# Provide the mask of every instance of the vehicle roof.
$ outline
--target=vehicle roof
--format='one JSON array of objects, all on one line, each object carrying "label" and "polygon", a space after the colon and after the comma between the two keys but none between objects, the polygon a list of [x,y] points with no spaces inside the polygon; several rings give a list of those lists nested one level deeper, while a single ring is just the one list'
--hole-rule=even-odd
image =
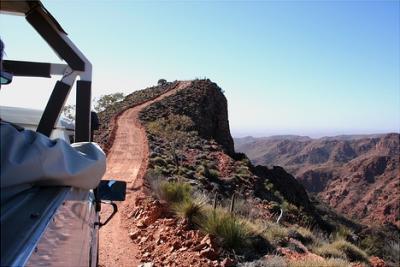
[{"label": "vehicle roof", "polygon": [[58,22],[42,4],[39,0],[17,0],[19,1],[13,0],[9,0],[7,1],[1,0],[1,6],[0,11],[3,13],[9,13],[11,14],[24,16],[28,14],[34,7],[39,6],[47,13],[48,17],[48,19],[52,22],[53,26],[54,27],[60,31],[66,34],[66,33]]},{"label": "vehicle roof", "polygon": [[[17,107],[4,106],[0,106],[0,116],[2,120],[10,122],[17,124],[21,124],[37,126],[43,113],[43,110],[34,109]],[[73,121],[68,119],[69,118],[61,117],[57,121],[55,125],[56,128],[65,128],[70,130],[74,130],[74,125]]]},{"label": "vehicle roof", "polygon": [[4,1],[2,0],[1,3],[1,10],[5,12],[13,13],[19,15],[24,15],[35,5],[40,4],[40,1],[38,0],[26,1]]},{"label": "vehicle roof", "polygon": [[77,94],[76,100],[77,112],[75,132],[75,139],[77,142],[90,140],[90,110],[91,94],[92,72],[92,64],[70,39],[57,21],[39,0],[27,1],[13,0],[1,0],[0,11],[2,13],[18,15],[24,16],[29,24],[32,26],[62,60],[64,60],[67,64],[60,67],[56,64],[7,60],[2,63],[8,63],[8,67],[4,70],[11,72],[14,76],[37,77],[49,77],[52,75],[63,75],[62,79],[57,82],[49,99],[39,123],[37,127],[37,131],[47,136],[51,135],[59,115],[75,80],[79,75],[79,79],[76,84]]}]

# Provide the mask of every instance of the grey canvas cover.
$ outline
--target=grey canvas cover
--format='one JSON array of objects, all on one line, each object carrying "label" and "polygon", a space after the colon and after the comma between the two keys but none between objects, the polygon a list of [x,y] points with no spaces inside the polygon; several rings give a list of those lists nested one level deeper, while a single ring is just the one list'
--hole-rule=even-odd
[{"label": "grey canvas cover", "polygon": [[28,130],[19,131],[8,123],[1,122],[1,169],[0,173],[1,182],[0,186],[3,192],[7,188],[13,189],[17,186],[30,184],[39,185],[48,185],[71,186],[84,189],[92,189],[96,187],[104,174],[106,167],[106,158],[104,153],[97,144],[89,142],[76,143],[71,145],[60,139],[52,140],[42,134]]}]

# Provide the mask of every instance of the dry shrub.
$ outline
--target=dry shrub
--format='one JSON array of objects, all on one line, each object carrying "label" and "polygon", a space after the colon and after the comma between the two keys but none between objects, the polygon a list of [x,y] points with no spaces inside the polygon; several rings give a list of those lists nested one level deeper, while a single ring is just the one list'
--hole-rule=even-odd
[{"label": "dry shrub", "polygon": [[289,267],[346,267],[350,266],[350,263],[342,259],[331,258],[329,259],[320,260],[316,259],[307,259],[299,261],[293,261],[289,262]]}]

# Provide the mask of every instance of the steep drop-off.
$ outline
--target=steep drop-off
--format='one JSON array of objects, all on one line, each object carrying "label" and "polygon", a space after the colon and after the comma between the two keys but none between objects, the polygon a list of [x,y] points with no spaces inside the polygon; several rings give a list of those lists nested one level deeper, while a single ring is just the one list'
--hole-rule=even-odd
[{"label": "steep drop-off", "polygon": [[370,224],[389,222],[394,223],[400,226],[400,191],[399,134],[391,133],[391,134],[367,136],[341,136],[317,139],[297,136],[284,136],[264,138],[253,138],[249,137],[235,140],[237,150],[247,154],[253,163],[269,166],[282,166],[296,177],[306,188],[310,192],[316,193],[327,203],[338,211]]}]

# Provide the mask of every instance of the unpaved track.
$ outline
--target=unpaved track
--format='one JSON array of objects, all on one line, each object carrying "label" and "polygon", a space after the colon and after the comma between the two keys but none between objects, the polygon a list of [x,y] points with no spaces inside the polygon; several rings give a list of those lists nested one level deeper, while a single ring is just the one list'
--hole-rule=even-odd
[{"label": "unpaved track", "polygon": [[[114,142],[107,156],[107,170],[103,178],[110,179],[119,180],[127,182],[127,192],[126,201],[117,204],[119,211],[109,223],[100,229],[99,265],[106,267],[121,266],[125,267],[137,266],[140,262],[140,255],[137,255],[137,246],[131,240],[128,235],[129,229],[129,224],[133,220],[127,218],[135,206],[135,200],[143,184],[143,177],[147,168],[148,158],[148,144],[145,131],[138,118],[139,112],[144,108],[155,102],[159,101],[165,97],[176,93],[177,91],[188,87],[192,83],[189,81],[178,82],[175,88],[163,94],[155,99],[129,109],[123,112],[117,120],[116,125],[117,129]],[[101,214],[102,222],[110,214],[111,210],[108,206],[103,205]]]}]

